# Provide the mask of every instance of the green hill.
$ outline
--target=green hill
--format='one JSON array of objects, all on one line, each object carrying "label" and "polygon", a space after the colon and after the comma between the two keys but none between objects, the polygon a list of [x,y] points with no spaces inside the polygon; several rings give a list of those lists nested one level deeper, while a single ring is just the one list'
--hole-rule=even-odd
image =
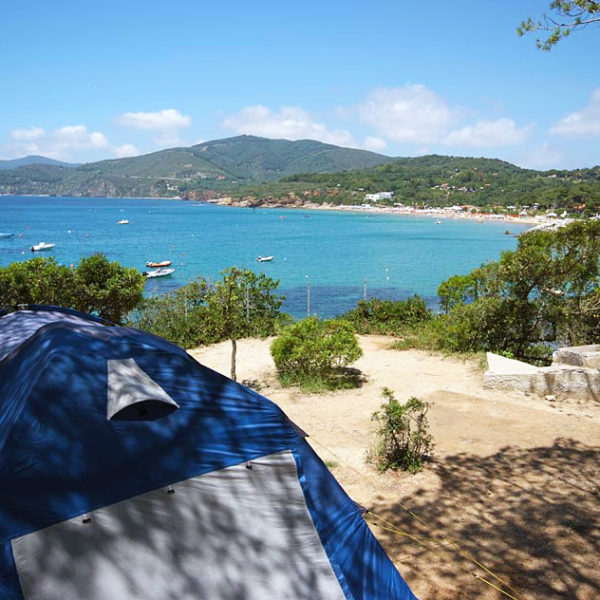
[{"label": "green hill", "polygon": [[336,202],[353,204],[362,202],[367,192],[392,191],[396,197],[388,203],[399,202],[413,205],[446,206],[453,204],[467,204],[479,206],[518,206],[538,204],[542,207],[564,207],[589,212],[600,210],[600,167],[588,169],[537,171],[520,168],[507,162],[495,159],[431,155],[415,158],[400,158],[381,166],[349,172],[326,174],[302,173],[292,175],[282,179],[282,183],[322,189],[321,196],[327,201],[327,196],[333,196]]},{"label": "green hill", "polygon": [[0,170],[13,169],[23,166],[34,164],[57,165],[55,166],[74,167],[76,165],[37,155],[30,155],[18,159],[0,160]]},{"label": "green hill", "polygon": [[395,159],[367,151],[340,147],[311,140],[290,141],[286,140],[275,140],[245,135],[236,137],[208,142],[191,147],[190,151],[227,171],[233,177],[243,181],[274,181],[291,174],[300,172],[313,173],[325,173],[366,168],[390,162]]},{"label": "green hill", "polygon": [[107,160],[82,165],[66,170],[63,166],[33,164],[0,171],[0,194],[44,194],[86,196],[167,196],[185,195],[194,190],[222,189],[230,185],[275,181],[286,175],[301,172],[322,173],[381,165],[394,159],[367,151],[344,148],[309,140],[296,141],[274,140],[250,136],[241,136],[199,144],[188,148],[174,148],[136,157]]},{"label": "green hill", "polygon": [[42,194],[89,197],[184,197],[196,199],[225,195],[252,205],[269,204],[301,204],[305,201],[340,204],[362,204],[368,192],[391,191],[395,195],[388,203],[400,202],[413,205],[444,206],[454,204],[468,204],[480,206],[518,206],[538,204],[542,207],[564,207],[586,213],[600,211],[600,168],[545,171],[527,170],[497,159],[455,157],[434,155],[412,158],[392,158],[366,151],[340,147],[311,140],[274,140],[250,136],[240,136],[198,144],[187,148],[174,148],[136,157],[100,161],[72,167],[50,164],[29,164],[13,169],[0,170],[0,194]]}]

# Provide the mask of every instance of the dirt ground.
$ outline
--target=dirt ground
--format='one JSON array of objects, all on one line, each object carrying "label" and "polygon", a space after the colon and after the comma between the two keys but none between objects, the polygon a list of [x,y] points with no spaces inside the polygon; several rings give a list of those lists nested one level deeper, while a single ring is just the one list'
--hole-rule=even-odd
[{"label": "dirt ground", "polygon": [[[373,531],[417,596],[423,600],[526,598],[594,600],[600,598],[600,403],[570,400],[552,401],[519,393],[494,392],[483,388],[480,364],[418,351],[391,351],[392,338],[382,336],[360,336],[364,356],[355,365],[367,379],[360,389],[309,395],[294,388],[281,389],[269,351],[270,340],[243,340],[238,343],[238,378],[278,404],[294,422],[309,434],[308,440],[352,498],[377,516],[367,517]],[[390,387],[401,401],[414,395],[433,404],[428,415],[436,447],[433,461],[421,474],[379,473],[365,458],[373,439],[372,413],[380,407],[382,387]],[[230,343],[190,351],[200,363],[229,375]],[[511,595],[504,595],[483,579]]]}]

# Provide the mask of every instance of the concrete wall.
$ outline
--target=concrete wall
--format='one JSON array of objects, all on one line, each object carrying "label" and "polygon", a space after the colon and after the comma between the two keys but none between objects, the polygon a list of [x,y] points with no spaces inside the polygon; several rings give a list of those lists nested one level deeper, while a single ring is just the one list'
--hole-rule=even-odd
[{"label": "concrete wall", "polygon": [[559,363],[552,366],[539,368],[520,361],[515,361],[488,352],[488,369],[484,375],[484,386],[490,389],[525,392],[544,396],[548,395],[586,399],[600,400],[600,370],[594,368],[563,366]]}]

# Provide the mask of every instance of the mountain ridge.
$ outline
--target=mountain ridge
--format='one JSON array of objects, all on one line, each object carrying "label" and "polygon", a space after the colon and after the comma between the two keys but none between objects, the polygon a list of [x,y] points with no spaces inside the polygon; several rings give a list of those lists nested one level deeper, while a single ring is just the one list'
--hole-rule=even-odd
[{"label": "mountain ridge", "polygon": [[79,165],[65,162],[39,155],[28,155],[20,158],[12,159],[0,160],[0,170],[9,170],[23,166],[26,166],[32,164],[48,164],[56,166],[69,167],[75,167]]},{"label": "mountain ridge", "polygon": [[77,166],[66,172],[63,165],[43,164],[25,164],[12,169],[5,169],[0,175],[0,194],[58,194],[80,196],[108,195],[113,196],[163,196],[185,194],[189,188],[223,187],[224,183],[236,184],[274,182],[285,176],[299,172],[322,173],[371,167],[391,162],[393,158],[367,151],[341,147],[312,140],[274,140],[252,136],[237,136],[200,143],[189,147],[171,148],[135,157],[102,160]]},{"label": "mountain ridge", "polygon": [[391,191],[395,197],[388,201],[420,205],[472,204],[480,206],[538,204],[552,206],[561,204],[563,199],[576,210],[600,210],[600,167],[589,169],[540,171],[525,169],[499,159],[434,155],[394,158],[362,150],[341,147],[312,140],[276,140],[244,135],[204,142],[188,147],[171,148],[136,157],[104,160],[72,167],[50,164],[30,164],[11,169],[0,170],[0,194],[27,195],[54,195],[84,197],[170,197],[203,200],[229,197],[233,203],[245,206],[323,204],[362,204],[368,192]]}]

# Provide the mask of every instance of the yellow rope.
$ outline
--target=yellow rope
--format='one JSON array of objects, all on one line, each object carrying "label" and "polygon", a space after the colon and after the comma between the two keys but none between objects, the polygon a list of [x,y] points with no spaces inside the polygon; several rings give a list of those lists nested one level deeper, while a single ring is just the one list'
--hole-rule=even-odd
[{"label": "yellow rope", "polygon": [[[484,578],[474,573],[475,577],[513,600],[521,600],[525,597],[518,591],[509,584],[503,581],[502,578],[493,572],[469,553],[461,548],[457,542],[451,538],[431,533],[432,538],[439,543],[440,541],[450,545],[462,556],[479,567],[495,579],[503,586],[512,591],[516,596],[510,594]],[[430,550],[437,553],[436,547],[427,544],[415,536],[400,529],[390,522],[371,511],[366,511],[369,515],[386,524],[387,528],[375,522],[374,525],[385,530],[410,539]],[[357,474],[362,480],[366,480],[363,474],[336,454],[315,438],[311,436],[310,439],[318,444],[335,458]],[[397,504],[410,515],[424,525],[429,531],[433,532],[435,528],[400,502]]]},{"label": "yellow rope", "polygon": [[[513,600],[520,600],[519,596],[514,596],[497,586],[493,583],[478,575],[479,574],[474,574],[474,577],[480,580],[499,592],[504,595]],[[515,590],[509,586],[508,587],[513,591]]]},{"label": "yellow rope", "polygon": [[[468,560],[472,562],[487,573],[494,578],[505,587],[509,589],[514,593],[520,595],[520,593],[509,584],[505,582],[497,575],[470,554],[462,549],[454,540],[440,536],[441,540],[453,546],[458,553]],[[376,514],[369,511],[368,514],[386,524],[387,528],[375,523],[375,525],[382,529],[407,537],[413,540],[427,548],[439,554],[436,546],[429,546],[414,536],[400,529],[385,519]],[[489,584],[489,582],[477,574],[473,574],[479,579]],[[512,598],[514,597],[502,590],[498,590]],[[497,589],[496,586],[491,586]]]}]

